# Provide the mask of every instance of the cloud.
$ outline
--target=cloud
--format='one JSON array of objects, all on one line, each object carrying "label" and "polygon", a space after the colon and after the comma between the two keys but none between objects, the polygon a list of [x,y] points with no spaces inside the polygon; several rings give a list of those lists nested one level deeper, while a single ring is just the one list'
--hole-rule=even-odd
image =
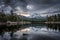
[{"label": "cloud", "polygon": [[[5,10],[7,10],[7,8],[5,7],[10,6],[14,11],[16,8],[19,8],[17,9],[18,11],[30,12],[30,14],[38,13],[37,14],[49,14],[49,13],[53,14],[60,11],[60,6],[59,5],[60,5],[60,0],[9,0],[10,2],[7,2],[5,0],[0,0],[0,8],[1,8],[0,10],[3,9],[3,7],[1,5],[5,5],[4,8]],[[34,7],[30,10],[26,8],[27,7],[27,5],[33,5]],[[5,4],[5,2],[7,3]],[[9,7],[8,9],[10,9]],[[9,12],[10,10],[8,10]],[[6,5],[8,5],[6,6]]]},{"label": "cloud", "polygon": [[10,6],[8,6],[4,8],[3,11],[5,14],[10,14],[12,9]]}]

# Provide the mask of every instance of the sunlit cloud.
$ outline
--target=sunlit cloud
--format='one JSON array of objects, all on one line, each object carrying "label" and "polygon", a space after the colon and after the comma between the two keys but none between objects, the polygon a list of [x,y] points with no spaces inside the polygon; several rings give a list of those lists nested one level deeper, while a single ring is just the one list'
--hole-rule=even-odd
[{"label": "sunlit cloud", "polygon": [[35,7],[32,5],[27,5],[27,7],[25,7],[29,10],[31,10]]},{"label": "sunlit cloud", "polygon": [[29,17],[31,15],[27,12],[25,12],[19,7],[14,8],[16,9],[15,13],[18,15],[25,16],[25,17]]},{"label": "sunlit cloud", "polygon": [[24,13],[20,14],[21,15],[27,17],[31,16],[29,15],[31,14],[22,14]]}]

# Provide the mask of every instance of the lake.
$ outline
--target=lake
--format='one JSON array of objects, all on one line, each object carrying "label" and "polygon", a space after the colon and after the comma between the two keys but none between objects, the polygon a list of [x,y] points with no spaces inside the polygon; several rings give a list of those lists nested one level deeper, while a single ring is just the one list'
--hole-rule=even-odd
[{"label": "lake", "polygon": [[25,25],[13,26],[9,27],[5,26],[1,26],[0,29],[0,40],[60,40],[60,25],[56,24],[47,24],[49,25],[43,24],[28,24],[30,25]]}]

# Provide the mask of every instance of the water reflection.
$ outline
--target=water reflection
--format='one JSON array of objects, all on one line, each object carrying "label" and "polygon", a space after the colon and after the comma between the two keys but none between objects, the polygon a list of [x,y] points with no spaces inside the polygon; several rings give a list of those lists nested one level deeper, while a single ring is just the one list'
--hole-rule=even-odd
[{"label": "water reflection", "polygon": [[60,31],[60,25],[58,24],[48,24],[47,27],[48,28],[51,30],[58,31]]},{"label": "water reflection", "polygon": [[35,25],[30,25],[26,26],[28,25],[18,26],[13,26],[9,27],[5,26],[2,27],[1,25],[0,30],[0,40],[38,40],[36,39],[41,40],[60,40],[60,25],[55,24],[54,26],[54,24],[50,25],[52,24],[44,25],[42,25],[38,24],[40,25],[33,24]]}]

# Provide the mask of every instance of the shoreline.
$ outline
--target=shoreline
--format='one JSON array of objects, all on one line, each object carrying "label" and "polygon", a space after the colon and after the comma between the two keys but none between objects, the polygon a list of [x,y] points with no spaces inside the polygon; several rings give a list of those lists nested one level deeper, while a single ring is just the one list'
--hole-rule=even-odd
[{"label": "shoreline", "polygon": [[14,25],[18,25],[27,24],[31,24],[31,22],[0,22],[0,25],[9,25],[7,26]]},{"label": "shoreline", "polygon": [[0,22],[0,25],[17,25],[28,24],[60,24],[60,22],[32,22],[34,23],[30,22]]}]

